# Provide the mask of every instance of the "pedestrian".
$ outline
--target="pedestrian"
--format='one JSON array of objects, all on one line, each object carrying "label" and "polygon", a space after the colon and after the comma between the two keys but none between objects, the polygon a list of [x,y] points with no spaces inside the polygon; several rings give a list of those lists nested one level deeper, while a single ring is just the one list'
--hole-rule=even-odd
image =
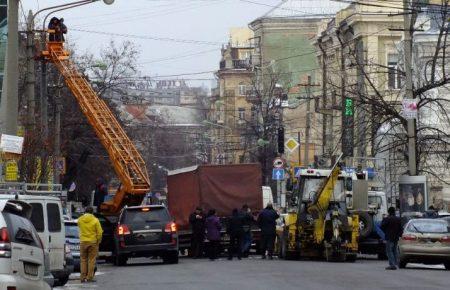
[{"label": "pedestrian", "polygon": [[261,230],[261,241],[262,259],[266,259],[266,250],[268,255],[269,259],[273,259],[274,244],[276,235],[276,221],[279,217],[279,214],[273,209],[273,205],[269,202],[266,207],[259,215],[257,221],[259,226]]},{"label": "pedestrian", "polygon": [[241,213],[243,217],[243,228],[244,232],[242,246],[242,252],[244,256],[248,256],[252,243],[252,235],[251,228],[254,222],[254,219],[252,215],[251,210],[248,206],[247,204],[244,204],[242,208]]},{"label": "pedestrian", "polygon": [[102,178],[97,178],[95,188],[94,194],[94,198],[93,205],[98,208],[99,208],[102,203],[104,202],[105,198],[108,194],[108,190],[107,187]]},{"label": "pedestrian", "polygon": [[244,235],[244,223],[242,214],[236,208],[232,210],[232,214],[228,221],[227,232],[230,238],[228,252],[228,260],[232,260],[234,253],[240,261],[242,257],[242,243]]},{"label": "pedestrian", "polygon": [[93,207],[87,207],[84,214],[78,219],[79,234],[80,242],[80,279],[82,283],[87,282],[95,282],[94,278],[95,272],[96,260],[98,252],[99,245],[101,241],[103,232],[102,228],[99,221],[93,214]]},{"label": "pedestrian", "polygon": [[59,19],[56,17],[52,17],[48,25],[49,33],[49,41],[51,42],[55,42],[56,40],[56,32],[57,28],[59,25]]},{"label": "pedestrian", "polygon": [[190,215],[189,221],[191,225],[192,234],[191,239],[191,255],[194,259],[199,258],[203,255],[203,247],[205,236],[205,218],[201,207],[197,207],[194,213]]},{"label": "pedestrian", "polygon": [[219,218],[216,216],[216,212],[215,209],[210,209],[208,213],[208,218],[207,216],[205,224],[206,226],[206,236],[208,240],[209,247],[208,249],[209,259],[213,261],[213,260],[217,259],[218,253],[219,255],[219,250],[221,234],[221,226]]},{"label": "pedestrian", "polygon": [[66,42],[65,41],[64,34],[67,34],[67,27],[64,23],[64,18],[62,18],[59,20],[58,33],[57,38],[59,39],[58,41]]},{"label": "pedestrian", "polygon": [[386,253],[388,257],[389,263],[389,267],[386,268],[386,270],[396,270],[399,262],[398,243],[403,231],[400,218],[396,216],[396,211],[394,207],[390,207],[388,210],[388,216],[383,219],[381,226],[381,230],[385,233],[386,247]]}]

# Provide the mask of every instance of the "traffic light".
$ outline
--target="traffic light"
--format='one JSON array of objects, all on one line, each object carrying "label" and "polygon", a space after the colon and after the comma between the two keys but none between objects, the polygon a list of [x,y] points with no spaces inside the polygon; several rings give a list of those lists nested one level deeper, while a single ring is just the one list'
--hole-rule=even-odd
[{"label": "traffic light", "polygon": [[278,130],[278,153],[283,154],[284,152],[284,127],[279,127]]}]

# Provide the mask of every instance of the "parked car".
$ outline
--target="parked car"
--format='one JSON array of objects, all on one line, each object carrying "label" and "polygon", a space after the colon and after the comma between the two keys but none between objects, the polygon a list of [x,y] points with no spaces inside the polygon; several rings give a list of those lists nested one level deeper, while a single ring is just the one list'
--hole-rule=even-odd
[{"label": "parked car", "polygon": [[67,220],[64,222],[65,228],[65,238],[66,246],[70,251],[72,255],[74,268],[74,272],[79,272],[80,270],[80,248],[79,229],[77,224],[77,220]]},{"label": "parked car", "polygon": [[65,268],[65,236],[63,224],[62,204],[59,198],[52,196],[47,196],[24,194],[19,194],[15,195],[9,194],[0,194],[0,200],[11,200],[16,199],[24,201],[28,203],[32,206],[32,211],[30,219],[36,230],[44,246],[44,249],[49,253],[50,271],[55,279],[54,286],[62,286],[68,281],[70,274],[70,269]]},{"label": "parked car", "polygon": [[400,268],[406,268],[407,263],[444,264],[446,269],[450,271],[450,227],[447,221],[440,219],[411,219],[406,225],[401,239],[399,243],[400,253]]},{"label": "parked car", "polygon": [[161,205],[149,205],[147,206],[125,207],[121,212],[118,222],[117,229],[114,236],[114,241],[115,245],[114,252],[114,263],[119,266],[125,265],[130,257],[161,257],[165,263],[173,264],[178,263],[178,240],[177,227],[166,207]]},{"label": "parked car", "polygon": [[22,201],[16,200],[0,200],[0,290],[15,290],[20,289],[33,290],[46,290],[51,288],[44,280],[45,265],[44,252],[44,247],[33,225],[29,220],[32,209],[30,205]]}]

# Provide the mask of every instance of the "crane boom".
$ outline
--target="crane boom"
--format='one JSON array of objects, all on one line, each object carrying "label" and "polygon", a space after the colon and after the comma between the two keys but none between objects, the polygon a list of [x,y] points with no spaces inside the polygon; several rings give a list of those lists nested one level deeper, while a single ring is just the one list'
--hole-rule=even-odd
[{"label": "crane boom", "polygon": [[43,57],[54,64],[64,78],[65,82],[77,100],[83,113],[94,130],[97,136],[107,151],[116,173],[121,182],[121,185],[116,194],[113,200],[103,203],[100,208],[104,214],[117,214],[124,205],[136,205],[141,203],[143,198],[150,190],[150,183],[144,160],[106,103],[99,97],[85,78],[78,70],[76,66],[70,59],[68,51],[64,50],[64,46],[63,42],[47,42],[47,51],[42,52]]}]

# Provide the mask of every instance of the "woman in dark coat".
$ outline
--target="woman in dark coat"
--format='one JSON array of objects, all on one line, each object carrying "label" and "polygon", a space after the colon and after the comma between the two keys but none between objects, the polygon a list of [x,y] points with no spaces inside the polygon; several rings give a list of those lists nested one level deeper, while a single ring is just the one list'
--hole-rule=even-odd
[{"label": "woman in dark coat", "polygon": [[220,230],[221,232],[221,226],[219,218],[216,216],[216,212],[214,209],[210,209],[208,213],[208,217],[206,219],[206,234],[207,238],[209,241],[209,258],[214,261],[217,257],[219,249],[221,235]]}]

